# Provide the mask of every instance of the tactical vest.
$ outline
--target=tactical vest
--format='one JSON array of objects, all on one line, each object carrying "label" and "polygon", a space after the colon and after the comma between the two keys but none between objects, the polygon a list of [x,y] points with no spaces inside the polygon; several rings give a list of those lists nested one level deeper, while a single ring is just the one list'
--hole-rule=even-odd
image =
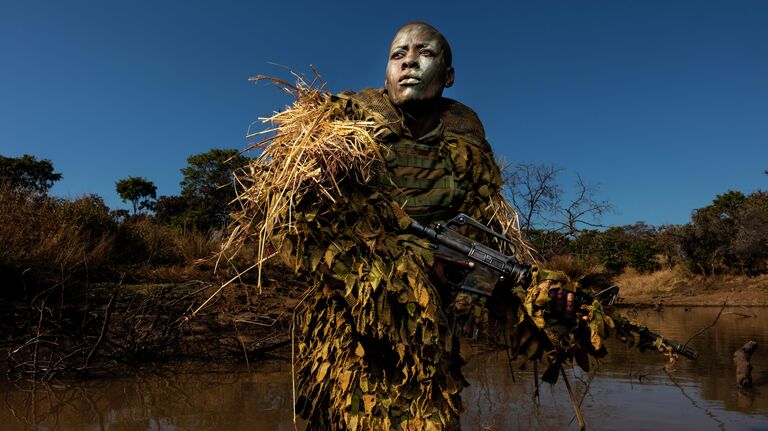
[{"label": "tactical vest", "polygon": [[343,93],[338,97],[351,99],[376,121],[385,125],[389,133],[382,134],[380,139],[386,163],[386,172],[381,172],[374,181],[398,202],[410,216],[424,223],[445,220],[454,216],[463,202],[469,184],[457,174],[457,166],[467,166],[467,151],[460,149],[468,144],[491,151],[485,139],[483,127],[475,112],[463,104],[447,98],[441,98],[438,102],[441,110],[440,123],[437,128],[417,141],[409,137],[404,126],[402,116],[390,102],[384,89],[367,89],[357,93]]}]

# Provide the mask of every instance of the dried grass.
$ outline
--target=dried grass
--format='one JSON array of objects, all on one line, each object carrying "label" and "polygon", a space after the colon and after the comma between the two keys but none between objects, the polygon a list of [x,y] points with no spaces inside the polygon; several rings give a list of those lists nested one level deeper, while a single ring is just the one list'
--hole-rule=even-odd
[{"label": "dried grass", "polygon": [[634,299],[632,300],[655,298],[667,295],[674,291],[677,285],[682,281],[682,277],[676,271],[667,269],[662,270],[647,274],[640,274],[632,268],[628,268],[616,278],[616,282],[619,283],[622,289],[622,296]]},{"label": "dried grass", "polygon": [[304,203],[318,210],[325,204],[333,205],[344,195],[339,183],[351,176],[362,184],[371,179],[374,162],[382,159],[376,139],[376,123],[368,121],[355,121],[344,118],[329,108],[330,94],[316,75],[311,83],[295,73],[298,81],[296,86],[275,78],[259,76],[250,79],[254,81],[271,81],[296,100],[290,107],[270,117],[260,118],[261,123],[269,125],[265,130],[247,135],[249,139],[257,140],[247,150],[257,150],[262,152],[247,166],[234,174],[238,193],[235,202],[237,206],[230,229],[231,234],[222,247],[222,257],[230,259],[240,251],[246,242],[254,240],[257,245],[257,261],[250,269],[257,268],[260,285],[262,264],[276,254],[285,235],[296,231],[294,224],[296,207]]},{"label": "dried grass", "polygon": [[489,208],[491,213],[490,222],[495,222],[500,228],[500,233],[509,239],[514,246],[514,250],[506,250],[516,255],[516,257],[525,263],[532,264],[537,264],[537,259],[535,258],[536,250],[523,239],[523,235],[519,227],[519,218],[517,213],[508,201],[503,196],[499,195],[489,201]]},{"label": "dried grass", "polygon": [[101,201],[90,196],[85,196],[72,201],[43,197],[30,197],[22,195],[0,184],[0,245],[0,269],[6,269],[17,274],[29,272],[42,280],[48,279],[59,280],[73,272],[97,270],[107,264],[114,245],[114,236],[110,229],[111,219],[106,208]]}]

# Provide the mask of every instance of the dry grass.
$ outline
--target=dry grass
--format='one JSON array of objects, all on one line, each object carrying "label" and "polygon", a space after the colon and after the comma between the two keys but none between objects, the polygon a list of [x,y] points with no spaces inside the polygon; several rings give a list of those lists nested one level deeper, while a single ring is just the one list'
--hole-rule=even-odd
[{"label": "dry grass", "polygon": [[676,268],[663,270],[648,274],[639,274],[630,270],[620,275],[616,280],[621,287],[621,296],[624,302],[631,303],[660,304],[662,300],[664,305],[708,305],[712,306],[721,305],[726,301],[728,305],[759,306],[768,306],[768,275],[753,276],[739,275],[722,275],[710,276],[692,275],[685,271]]},{"label": "dry grass", "polygon": [[220,241],[210,232],[191,230],[181,232],[174,227],[157,223],[154,219],[146,217],[138,217],[127,221],[120,225],[120,238],[119,245],[126,253],[120,257],[123,262],[157,266],[166,265],[188,265],[198,261],[212,258],[220,248]]},{"label": "dry grass", "polygon": [[[43,286],[89,280],[113,281],[119,273],[126,272],[132,280],[179,282],[194,278],[211,279],[214,257],[222,241],[206,232],[180,232],[169,226],[162,225],[147,217],[136,217],[118,225],[100,198],[90,195],[71,200],[40,196],[27,196],[0,186],[0,250],[0,279],[6,286],[1,294],[13,295],[12,291],[21,289],[22,281]],[[200,262],[200,258],[210,258],[206,261]]]},{"label": "dry grass", "polygon": [[[490,222],[494,222],[500,226],[500,233],[509,239],[514,246],[514,250],[503,248],[503,252],[513,252],[523,263],[534,264],[538,263],[535,257],[536,250],[524,240],[523,235],[519,227],[519,219],[517,213],[509,202],[503,196],[499,195],[492,198],[489,203],[489,208],[491,212]],[[502,248],[507,244],[501,244]]]},{"label": "dry grass", "polygon": [[25,273],[36,278],[50,278],[57,279],[78,271],[97,270],[107,263],[113,249],[114,233],[109,228],[110,217],[106,208],[101,201],[91,196],[83,197],[73,201],[60,200],[44,197],[34,197],[24,196],[6,188],[0,188],[0,239],[0,267],[15,274]]},{"label": "dry grass", "polygon": [[248,149],[262,151],[248,166],[235,174],[238,194],[230,236],[223,247],[222,257],[229,259],[238,254],[246,243],[254,242],[257,248],[255,264],[248,269],[258,268],[260,281],[262,265],[280,249],[284,236],[296,231],[295,222],[297,206],[304,204],[302,217],[312,217],[312,209],[322,208],[324,204],[334,204],[344,195],[340,183],[350,175],[363,184],[371,178],[374,162],[382,159],[376,139],[375,123],[348,120],[329,107],[330,94],[319,80],[308,83],[297,75],[298,82],[295,86],[275,78],[257,77],[251,80],[270,80],[295,98],[292,106],[270,117],[260,119],[267,129],[247,136],[257,141]]},{"label": "dry grass", "polygon": [[617,283],[621,286],[621,296],[626,298],[641,299],[651,299],[660,297],[671,294],[684,279],[677,271],[667,269],[658,271],[648,274],[639,274],[634,269],[628,268],[616,278]]},{"label": "dry grass", "polygon": [[564,272],[568,277],[574,280],[580,280],[598,275],[605,274],[606,270],[602,265],[576,258],[570,255],[557,255],[550,258],[545,265],[547,268]]}]

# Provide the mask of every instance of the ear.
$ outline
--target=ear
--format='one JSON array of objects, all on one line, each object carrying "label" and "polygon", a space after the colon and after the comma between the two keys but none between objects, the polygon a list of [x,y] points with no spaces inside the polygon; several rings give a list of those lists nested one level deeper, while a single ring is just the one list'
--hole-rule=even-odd
[{"label": "ear", "polygon": [[452,86],[455,80],[455,72],[453,67],[449,67],[446,71],[446,78],[444,88],[448,88]]}]

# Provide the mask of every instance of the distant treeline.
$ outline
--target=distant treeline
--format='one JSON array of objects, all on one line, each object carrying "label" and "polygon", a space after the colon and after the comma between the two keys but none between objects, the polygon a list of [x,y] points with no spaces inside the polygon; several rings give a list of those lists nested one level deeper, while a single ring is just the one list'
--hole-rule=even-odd
[{"label": "distant treeline", "polygon": [[603,230],[582,230],[569,235],[559,231],[532,230],[528,232],[531,241],[547,260],[560,255],[568,255],[579,260],[583,264],[601,265],[608,273],[619,274],[629,267],[640,273],[653,272],[663,268],[679,268],[688,273],[705,275],[726,274],[755,275],[768,273],[768,192],[757,191],[747,195],[737,191],[729,191],[716,197],[711,205],[693,210],[691,222],[681,225],[650,226],[640,221],[632,225],[611,227]]},{"label": "distant treeline", "polygon": [[152,182],[141,177],[131,177],[118,181],[115,186],[118,193],[126,202],[132,203],[133,212],[121,209],[110,210],[100,196],[89,194],[73,200],[49,196],[48,191],[63,175],[55,172],[51,162],[26,155],[17,158],[0,156],[0,280],[14,286],[62,284],[87,281],[114,281],[123,273],[132,281],[174,282],[197,278],[209,279],[213,277],[213,257],[220,247],[222,232],[228,221],[228,204],[235,197],[230,174],[248,160],[235,150],[214,150],[187,158],[189,165],[183,169],[182,192],[179,196],[155,196],[156,188]]},{"label": "distant treeline", "polygon": [[558,178],[564,169],[548,165],[518,164],[504,167],[503,172],[509,200],[518,213],[520,227],[544,261],[563,261],[562,256],[583,269],[593,267],[610,275],[619,274],[629,267],[643,274],[665,268],[678,268],[684,273],[705,275],[726,274],[754,275],[768,273],[768,193],[760,190],[747,195],[739,191],[729,191],[714,198],[712,204],[692,211],[691,222],[681,225],[652,226],[641,222],[625,226],[606,227],[599,223],[601,216],[613,210],[611,203],[597,199],[597,187],[587,184],[579,175],[567,194]]}]

